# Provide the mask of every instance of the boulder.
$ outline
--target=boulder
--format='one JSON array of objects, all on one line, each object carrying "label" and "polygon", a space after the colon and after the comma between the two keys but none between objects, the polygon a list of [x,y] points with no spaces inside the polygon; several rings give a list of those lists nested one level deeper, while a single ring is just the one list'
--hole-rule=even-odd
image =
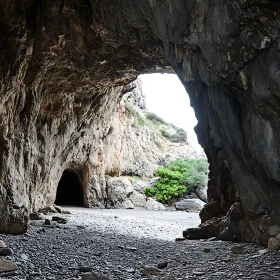
[{"label": "boulder", "polygon": [[143,194],[137,191],[133,191],[129,196],[129,198],[136,208],[137,207],[145,207],[146,203],[146,196]]},{"label": "boulder", "polygon": [[130,199],[125,199],[120,206],[120,208],[129,209],[134,209],[134,205],[131,201]]},{"label": "boulder", "polygon": [[205,204],[204,202],[199,199],[184,199],[174,203],[176,210],[185,211],[201,211],[201,210]]},{"label": "boulder", "polygon": [[152,198],[148,198],[147,202],[146,203],[145,208],[148,210],[163,211],[167,210],[166,209],[165,206],[161,203]]},{"label": "boulder", "polygon": [[109,201],[111,201],[114,207],[121,207],[122,209],[122,204],[134,190],[132,186],[130,181],[127,178],[123,177],[112,177],[107,180],[107,193]]}]

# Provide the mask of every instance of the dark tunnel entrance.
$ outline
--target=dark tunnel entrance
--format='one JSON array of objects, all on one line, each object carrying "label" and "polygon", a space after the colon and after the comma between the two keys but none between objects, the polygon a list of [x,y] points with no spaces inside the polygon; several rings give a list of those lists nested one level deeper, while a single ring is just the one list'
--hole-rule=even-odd
[{"label": "dark tunnel entrance", "polygon": [[84,206],[83,195],[83,189],[80,180],[78,176],[74,171],[70,170],[65,170],[63,173],[58,185],[56,197],[55,204],[59,205]]}]

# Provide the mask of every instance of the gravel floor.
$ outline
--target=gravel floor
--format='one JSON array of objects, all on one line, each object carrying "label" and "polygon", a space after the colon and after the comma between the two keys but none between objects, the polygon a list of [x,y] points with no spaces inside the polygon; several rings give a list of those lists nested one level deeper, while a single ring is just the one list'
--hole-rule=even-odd
[{"label": "gravel floor", "polygon": [[[280,279],[280,254],[276,252],[265,252],[262,247],[251,244],[239,244],[247,248],[243,254],[235,254],[231,253],[231,247],[237,244],[228,242],[200,240],[194,241],[190,240],[174,242],[175,237],[180,237],[183,229],[199,225],[199,218],[197,213],[147,211],[142,209],[126,210],[103,210],[71,208],[72,215],[62,215],[70,219],[66,225],[43,226],[41,222],[33,221],[28,230],[28,235],[24,236],[0,235],[0,239],[4,240],[7,246],[13,249],[14,253],[11,257],[0,257],[13,260],[19,267],[16,277],[0,274],[0,279],[15,279],[19,280],[34,279],[42,280],[75,279],[82,279],[81,269],[91,269],[95,272],[107,276],[110,280],[119,279],[123,280],[142,279],[228,279]],[[164,261],[168,262],[167,267],[161,270],[165,272],[165,276],[141,275],[140,269],[144,266],[156,266]]]}]

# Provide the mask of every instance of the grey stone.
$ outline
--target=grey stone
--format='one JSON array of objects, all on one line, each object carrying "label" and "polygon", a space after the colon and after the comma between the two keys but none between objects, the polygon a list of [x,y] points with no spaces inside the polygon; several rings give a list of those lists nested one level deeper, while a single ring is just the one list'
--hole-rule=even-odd
[{"label": "grey stone", "polygon": [[148,210],[160,211],[164,211],[166,210],[165,206],[161,203],[152,198],[148,198],[146,203],[145,208]]},{"label": "grey stone", "polygon": [[8,248],[0,248],[0,256],[9,256],[13,254],[13,253],[12,249]]},{"label": "grey stone", "polygon": [[199,199],[184,199],[177,202],[175,202],[175,206],[176,210],[185,211],[200,211],[203,207],[205,204],[204,202]]},{"label": "grey stone", "polygon": [[31,213],[29,217],[31,221],[32,220],[44,220],[45,217],[44,216],[42,213],[36,212],[38,213]]},{"label": "grey stone", "polygon": [[18,269],[18,266],[16,264],[9,260],[0,260],[0,271],[5,272],[13,271]]}]

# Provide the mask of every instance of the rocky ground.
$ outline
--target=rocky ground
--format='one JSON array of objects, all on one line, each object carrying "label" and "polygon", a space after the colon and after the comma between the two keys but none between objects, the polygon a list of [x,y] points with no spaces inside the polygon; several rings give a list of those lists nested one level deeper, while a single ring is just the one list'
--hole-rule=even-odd
[{"label": "rocky ground", "polygon": [[[30,279],[46,280],[79,279],[89,280],[100,279],[119,279],[123,280],[136,279],[193,279],[279,279],[280,265],[280,254],[276,252],[268,252],[258,245],[225,242],[209,240],[187,240],[174,242],[176,237],[181,237],[181,233],[185,228],[199,225],[199,214],[175,211],[149,211],[141,209],[125,210],[121,209],[113,210],[103,210],[71,208],[72,215],[62,215],[68,219],[67,224],[58,224],[54,222],[49,226],[43,225],[44,221],[32,221],[26,235],[0,235],[0,239],[14,251],[12,255],[0,258],[12,261],[18,266],[18,270],[0,274],[1,279],[25,280]],[[89,270],[100,276],[90,275]]]}]

